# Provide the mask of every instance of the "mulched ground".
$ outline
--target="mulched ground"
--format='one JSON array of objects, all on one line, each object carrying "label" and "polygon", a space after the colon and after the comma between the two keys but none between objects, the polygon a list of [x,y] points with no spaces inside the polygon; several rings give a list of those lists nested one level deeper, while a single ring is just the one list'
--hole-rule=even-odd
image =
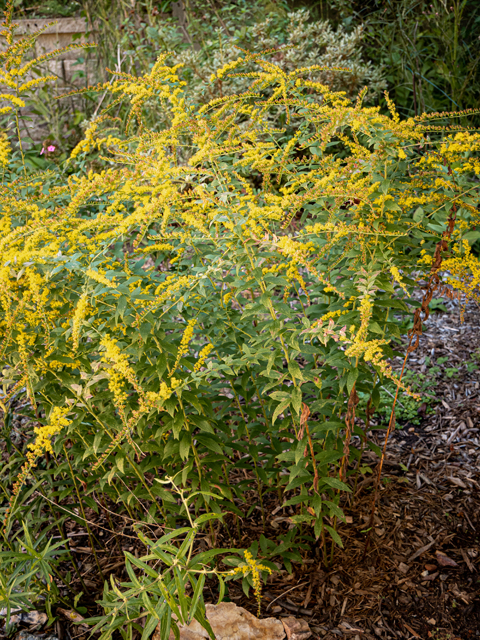
[{"label": "mulched ground", "polygon": [[[336,549],[333,564],[328,568],[322,565],[318,548],[314,544],[303,566],[296,566],[292,574],[280,570],[271,576],[264,590],[261,617],[293,615],[307,619],[316,639],[333,640],[342,637],[358,640],[408,638],[443,640],[470,640],[480,637],[480,492],[480,390],[479,377],[472,364],[476,352],[480,353],[480,311],[475,307],[469,307],[462,325],[457,304],[447,300],[448,312],[433,313],[419,347],[409,360],[410,368],[423,375],[438,358],[446,359],[437,375],[434,404],[420,406],[420,424],[397,429],[390,438],[374,525],[366,553],[365,546],[372,500],[373,474],[360,477],[352,507],[346,506],[347,521],[338,527],[345,549]],[[123,550],[143,555],[129,522],[120,518],[104,504],[98,514],[89,509],[86,514],[99,543],[95,561],[86,531],[71,520],[66,527],[82,581],[93,606],[88,615],[95,615],[93,604],[101,595],[102,582],[97,565],[105,574],[114,573],[122,580]],[[271,517],[266,530],[253,517],[243,524],[241,547],[247,546],[262,533],[273,540],[282,528],[288,528],[288,513],[277,510]],[[53,628],[41,630],[62,640],[81,637],[82,629],[69,623],[67,610],[60,615]],[[256,614],[258,605],[253,597],[247,598],[238,582],[229,582],[228,598]],[[373,454],[365,454],[363,461],[375,471],[378,460]],[[206,590],[205,601],[216,602],[216,592]],[[231,541],[218,537],[217,546],[231,546]],[[385,430],[377,430],[378,445],[382,446]],[[208,536],[200,543],[212,546]],[[268,505],[271,514],[276,505]]]}]

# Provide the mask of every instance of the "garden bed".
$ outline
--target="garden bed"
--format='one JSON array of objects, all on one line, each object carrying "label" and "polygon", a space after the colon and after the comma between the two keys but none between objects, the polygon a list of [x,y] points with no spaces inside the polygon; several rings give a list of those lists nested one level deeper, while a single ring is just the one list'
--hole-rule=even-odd
[{"label": "garden bed", "polygon": [[[332,640],[339,637],[378,638],[428,638],[469,640],[480,635],[479,547],[480,391],[474,355],[480,347],[480,314],[477,308],[470,306],[461,325],[459,307],[447,301],[448,311],[433,313],[417,351],[411,355],[410,368],[428,379],[434,374],[437,381],[435,404],[419,406],[420,424],[407,424],[393,433],[389,441],[374,526],[365,556],[365,548],[377,457],[372,453],[364,455],[363,462],[373,473],[366,471],[357,484],[354,510],[345,505],[347,522],[338,525],[345,549],[336,549],[333,564],[325,569],[317,544],[313,544],[303,566],[294,563],[292,573],[283,570],[272,575],[263,591],[261,617],[293,615],[307,619],[316,637]],[[95,559],[87,532],[71,519],[66,524],[66,530],[83,584],[72,574],[72,587],[89,589],[82,599],[90,616],[96,612],[95,600],[100,599],[103,584],[96,561],[106,576],[111,573],[123,580],[124,549],[140,556],[144,553],[128,519],[115,514],[115,507],[99,503],[99,514],[87,509],[92,532],[98,541]],[[230,539],[220,528],[215,544],[220,547],[247,547],[262,535],[273,540],[289,528],[289,512],[271,499],[266,505],[267,527],[263,527],[260,508],[241,524],[242,540]],[[257,603],[253,595],[246,597],[239,582],[228,582],[228,599],[256,614]],[[59,637],[77,636],[82,632],[61,615],[55,629]],[[205,595],[205,601],[217,602],[216,583],[212,581]],[[200,551],[213,545],[210,535],[198,538]],[[386,431],[379,429],[378,444],[382,445]],[[149,533],[154,538],[164,533],[159,527]]]}]

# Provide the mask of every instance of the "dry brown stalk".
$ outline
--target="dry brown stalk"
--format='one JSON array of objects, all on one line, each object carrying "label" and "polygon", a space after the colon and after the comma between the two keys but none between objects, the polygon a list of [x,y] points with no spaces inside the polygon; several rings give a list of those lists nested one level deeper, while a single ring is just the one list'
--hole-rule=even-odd
[{"label": "dry brown stalk", "polygon": [[[443,261],[443,255],[448,249],[448,242],[453,232],[457,215],[457,206],[454,202],[447,221],[447,229],[442,233],[442,238],[436,245],[429,277],[422,300],[421,307],[416,309],[414,316],[413,326],[408,335],[409,341],[398,383],[389,421],[389,423],[377,472],[368,529],[363,558],[365,558],[369,546],[374,519],[381,477],[388,441],[395,424],[395,409],[401,382],[408,357],[418,346],[423,330],[423,322],[427,320],[430,314],[429,305],[435,292],[442,289],[442,285],[438,272]],[[451,167],[448,172],[451,173]]]}]

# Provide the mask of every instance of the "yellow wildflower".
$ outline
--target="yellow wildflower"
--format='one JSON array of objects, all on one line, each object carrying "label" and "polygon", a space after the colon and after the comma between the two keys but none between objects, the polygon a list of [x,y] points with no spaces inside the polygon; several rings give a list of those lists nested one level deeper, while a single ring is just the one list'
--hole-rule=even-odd
[{"label": "yellow wildflower", "polygon": [[230,575],[236,575],[240,573],[244,576],[251,574],[254,588],[254,592],[258,603],[258,615],[260,615],[261,603],[261,591],[262,587],[261,576],[261,572],[265,571],[271,574],[272,570],[254,559],[251,553],[247,549],[244,552],[246,564],[240,565],[229,571]]},{"label": "yellow wildflower", "polygon": [[210,343],[209,343],[200,351],[199,356],[194,368],[194,371],[197,372],[201,369],[205,362],[209,354],[212,350],[214,346]]},{"label": "yellow wildflower", "polygon": [[176,361],[170,375],[171,377],[179,365],[181,359],[187,352],[189,343],[193,337],[195,324],[196,324],[196,319],[193,319],[188,322],[185,330],[178,350],[177,355]]}]

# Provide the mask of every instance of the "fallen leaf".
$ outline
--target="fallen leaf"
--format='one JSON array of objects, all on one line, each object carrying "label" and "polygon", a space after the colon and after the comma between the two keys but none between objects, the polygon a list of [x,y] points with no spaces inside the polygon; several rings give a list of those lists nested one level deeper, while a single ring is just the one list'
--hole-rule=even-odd
[{"label": "fallen leaf", "polygon": [[345,633],[364,633],[364,630],[355,626],[353,626],[347,622],[343,621],[338,625],[341,630]]},{"label": "fallen leaf", "polygon": [[448,480],[453,484],[461,488],[465,489],[468,487],[467,486],[460,478],[454,477],[449,477]]},{"label": "fallen leaf", "polygon": [[76,622],[77,623],[82,621],[85,619],[79,614],[73,610],[68,610],[60,608],[57,608],[56,612],[62,615],[67,619],[72,622]]},{"label": "fallen leaf", "polygon": [[423,578],[424,581],[432,581],[436,579],[438,577],[439,573],[438,571],[434,573],[428,575]]},{"label": "fallen leaf", "polygon": [[465,550],[466,549],[461,549],[461,552],[462,556],[470,571],[471,572],[473,573],[475,569]]},{"label": "fallen leaf", "polygon": [[447,556],[443,553],[437,550],[436,553],[437,560],[441,567],[458,567],[458,564],[453,560]]}]

